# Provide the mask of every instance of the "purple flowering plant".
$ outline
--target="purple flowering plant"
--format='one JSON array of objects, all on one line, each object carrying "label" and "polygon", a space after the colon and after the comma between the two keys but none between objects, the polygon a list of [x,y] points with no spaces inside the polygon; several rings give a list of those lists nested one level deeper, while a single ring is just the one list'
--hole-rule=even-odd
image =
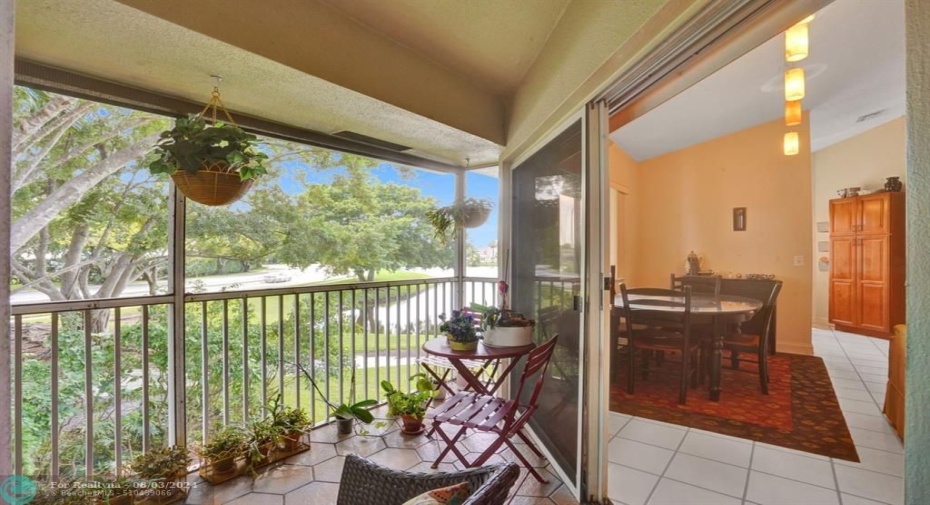
[{"label": "purple flowering plant", "polygon": [[478,336],[475,316],[471,312],[464,310],[453,310],[451,318],[447,319],[445,314],[438,315],[442,323],[439,328],[441,332],[447,333],[452,341],[464,343],[478,341]]}]

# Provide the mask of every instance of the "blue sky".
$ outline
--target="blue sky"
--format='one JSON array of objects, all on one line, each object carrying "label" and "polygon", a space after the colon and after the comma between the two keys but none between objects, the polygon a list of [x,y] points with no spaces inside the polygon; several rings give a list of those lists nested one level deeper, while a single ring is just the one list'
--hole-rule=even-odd
[{"label": "blue sky", "polygon": [[[441,205],[451,204],[454,197],[454,175],[416,169],[411,177],[404,177],[389,163],[381,163],[373,170],[373,174],[383,183],[394,183],[419,188],[423,194],[437,199]],[[499,179],[470,172],[466,177],[467,198],[488,198],[495,203],[487,223],[478,228],[467,230],[468,241],[478,249],[488,245],[492,241],[497,240],[498,202]],[[322,171],[308,170],[306,175],[309,182],[316,183],[326,183],[336,175],[339,171]],[[289,173],[282,173],[279,178],[282,189],[289,193],[299,193],[301,186]],[[295,163],[291,166],[302,166],[302,163],[286,162],[285,166]]]}]

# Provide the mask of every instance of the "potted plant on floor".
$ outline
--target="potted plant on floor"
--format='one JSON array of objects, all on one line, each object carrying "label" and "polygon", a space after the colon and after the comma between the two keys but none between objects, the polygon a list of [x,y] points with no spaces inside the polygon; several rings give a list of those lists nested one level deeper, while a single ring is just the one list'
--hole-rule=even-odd
[{"label": "potted plant on floor", "polygon": [[279,442],[279,448],[285,452],[292,452],[299,447],[301,438],[306,430],[313,424],[309,416],[305,410],[285,406],[281,394],[270,400],[268,408],[271,423],[280,430],[281,434]]},{"label": "potted plant on floor", "polygon": [[453,310],[451,318],[447,319],[444,313],[439,316],[441,323],[439,330],[446,335],[451,349],[461,351],[476,350],[479,338],[477,331],[475,316],[469,310],[464,309],[460,310]]},{"label": "potted plant on floor", "polygon": [[271,453],[277,447],[282,444],[285,432],[282,426],[275,424],[273,418],[268,418],[251,423],[249,427],[249,446],[248,455],[250,464],[253,468],[264,464],[270,462]]},{"label": "potted plant on floor", "polygon": [[428,211],[426,215],[429,222],[434,228],[436,238],[444,245],[451,239],[455,238],[463,228],[475,228],[485,223],[490,215],[493,204],[489,199],[482,199],[466,198],[461,204],[443,207]]},{"label": "potted plant on floor", "polygon": [[141,499],[136,499],[136,503],[169,503],[175,500],[178,494],[186,492],[184,484],[186,480],[187,469],[191,461],[190,454],[185,447],[172,446],[151,449],[135,458],[131,464],[131,468],[140,479],[150,484],[141,491]]},{"label": "potted plant on floor", "polygon": [[232,426],[227,426],[212,436],[210,441],[197,449],[197,453],[206,462],[201,467],[201,476],[204,476],[204,469],[208,469],[211,475],[228,475],[234,473],[237,469],[237,460],[246,454],[249,444],[249,438],[245,431],[240,428]]},{"label": "potted plant on floor", "polygon": [[164,173],[170,175],[180,191],[189,198],[202,204],[215,206],[229,204],[241,198],[251,186],[254,179],[267,173],[264,163],[268,156],[257,149],[258,137],[246,132],[236,125],[225,110],[229,123],[216,120],[216,107],[222,107],[218,90],[214,88],[213,97],[204,112],[213,107],[212,122],[202,114],[178,118],[173,129],[163,132],[154,149],[156,159],[149,164],[149,169],[153,174]]},{"label": "potted plant on floor", "polygon": [[432,385],[428,380],[422,384],[418,384],[417,389],[410,393],[406,393],[396,390],[388,397],[388,404],[391,411],[395,412],[400,416],[403,423],[402,433],[409,435],[417,435],[423,432],[423,422],[426,412],[426,408],[433,397],[434,393]]},{"label": "potted plant on floor", "polygon": [[294,365],[301,371],[318,395],[331,409],[331,415],[336,418],[337,428],[337,433],[344,435],[352,434],[354,425],[356,421],[367,424],[372,422],[374,418],[369,409],[377,405],[377,400],[371,399],[366,399],[359,401],[355,401],[356,395],[356,384],[355,369],[353,365],[352,371],[348,401],[337,405],[329,400],[319,388],[312,374],[299,364]]}]

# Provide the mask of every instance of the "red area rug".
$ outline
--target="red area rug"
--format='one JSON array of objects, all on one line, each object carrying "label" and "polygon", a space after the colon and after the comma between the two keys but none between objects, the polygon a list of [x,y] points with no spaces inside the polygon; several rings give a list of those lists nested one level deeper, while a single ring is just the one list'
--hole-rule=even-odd
[{"label": "red area rug", "polygon": [[[725,359],[721,382],[723,390],[720,402],[709,401],[706,386],[689,390],[686,405],[678,405],[678,377],[671,374],[651,374],[648,380],[637,378],[634,395],[627,394],[626,385],[626,361],[622,362],[611,388],[610,407],[612,411],[705,430],[841,459],[858,462],[859,458],[822,359],[818,357],[778,353],[769,358],[770,380],[768,396],[760,392],[757,375],[728,369],[729,362]],[[676,361],[667,361],[662,368],[679,366]],[[744,362],[745,367],[755,366]]]}]

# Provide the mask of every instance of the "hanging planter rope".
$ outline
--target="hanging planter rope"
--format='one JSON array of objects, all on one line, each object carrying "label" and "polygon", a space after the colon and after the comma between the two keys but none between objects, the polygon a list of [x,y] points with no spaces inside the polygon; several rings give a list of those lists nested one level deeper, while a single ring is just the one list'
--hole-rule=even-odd
[{"label": "hanging planter rope", "polygon": [[[210,100],[198,115],[178,119],[173,129],[162,133],[161,140],[156,146],[156,152],[161,156],[149,166],[151,173],[169,173],[177,187],[187,198],[202,204],[214,206],[230,204],[245,195],[252,185],[255,178],[267,173],[262,163],[268,156],[254,148],[258,137],[241,130],[221,101],[219,89],[215,85]],[[218,113],[221,109],[229,123],[218,121]]]}]

